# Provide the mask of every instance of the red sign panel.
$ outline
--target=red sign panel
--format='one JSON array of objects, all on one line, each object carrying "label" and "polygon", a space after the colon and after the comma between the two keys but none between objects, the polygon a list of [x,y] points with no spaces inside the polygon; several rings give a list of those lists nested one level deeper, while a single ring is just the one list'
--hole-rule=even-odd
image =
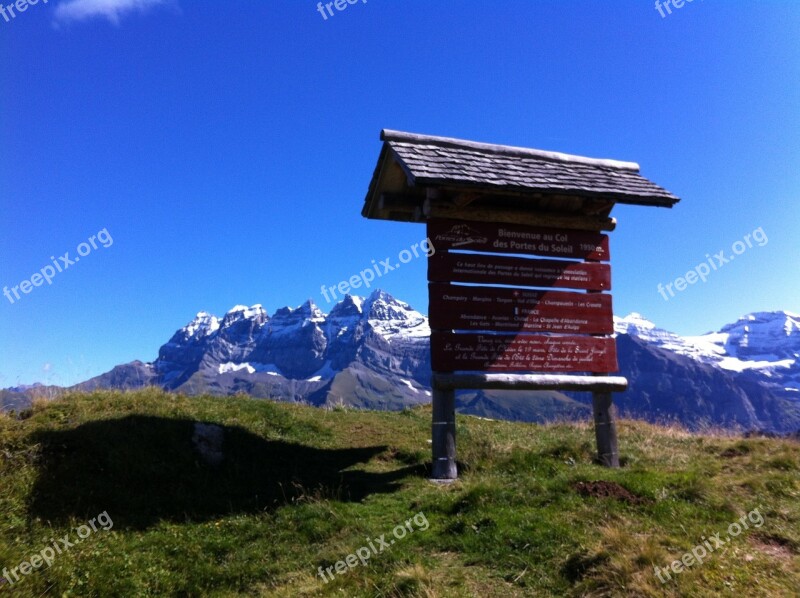
[{"label": "red sign panel", "polygon": [[428,258],[428,281],[499,284],[540,287],[559,287],[601,291],[611,289],[610,268],[608,264],[591,263],[471,254],[437,253]]},{"label": "red sign panel", "polygon": [[608,236],[604,234],[584,231],[542,228],[496,223],[469,222],[449,220],[429,220],[427,227],[428,237],[436,250],[455,249],[501,253],[529,254],[603,261],[610,260]]},{"label": "red sign panel", "polygon": [[544,332],[606,334],[613,334],[613,319],[611,295],[555,291],[539,291],[507,288],[455,286],[443,283],[429,283],[429,319],[431,328],[512,332]]},{"label": "red sign panel", "polygon": [[509,335],[460,334],[432,331],[431,339],[432,370],[437,371],[516,371],[612,373],[618,370],[615,340],[608,337],[603,338],[572,336]]}]

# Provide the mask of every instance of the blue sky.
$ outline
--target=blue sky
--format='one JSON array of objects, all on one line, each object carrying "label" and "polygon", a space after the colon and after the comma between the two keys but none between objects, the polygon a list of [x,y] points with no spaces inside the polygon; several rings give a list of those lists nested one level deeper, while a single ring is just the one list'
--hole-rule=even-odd
[{"label": "blue sky", "polygon": [[[636,310],[665,328],[684,334],[705,333],[752,311],[800,309],[800,167],[800,5],[795,1],[752,2],[696,0],[662,18],[651,1],[481,1],[424,2],[368,0],[323,19],[314,1],[42,0],[0,24],[0,286],[13,287],[70,251],[105,228],[113,243],[81,246],[85,257],[12,303],[0,295],[0,387],[36,381],[71,384],[133,359],[154,360],[159,346],[201,309],[221,315],[236,304],[263,304],[268,312],[312,298],[325,312],[331,308],[319,291],[425,238],[423,225],[364,220],[359,213],[380,148],[381,127],[639,162],[643,174],[684,199],[674,210],[618,206],[613,214],[620,222],[611,239],[615,310],[620,316]],[[760,227],[767,239],[665,302],[656,285],[669,283]],[[381,278],[381,287],[425,313],[427,306],[424,259],[417,259]]]}]

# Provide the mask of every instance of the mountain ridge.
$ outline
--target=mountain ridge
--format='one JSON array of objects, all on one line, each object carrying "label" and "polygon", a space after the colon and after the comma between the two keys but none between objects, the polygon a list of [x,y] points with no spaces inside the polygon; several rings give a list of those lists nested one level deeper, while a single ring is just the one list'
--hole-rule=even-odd
[{"label": "mountain ridge", "polygon": [[[223,395],[246,393],[255,397],[323,406],[342,405],[361,408],[398,409],[430,401],[430,330],[427,317],[379,288],[367,297],[347,295],[326,314],[311,299],[296,307],[280,307],[270,316],[261,304],[235,306],[221,317],[201,311],[162,345],[154,362],[132,361],[72,387],[84,391],[106,388],[134,389],[152,385],[177,393]],[[712,333],[686,337],[664,330],[637,313],[614,318],[621,372],[631,381],[629,391],[615,395],[615,403],[624,414],[652,421],[668,419],[696,429],[706,425],[790,433],[800,428],[800,317],[789,311],[750,313]],[[524,421],[584,417],[589,413],[590,398],[584,393],[504,393],[488,391],[459,393],[458,404],[460,412]],[[20,408],[19,392],[6,389],[0,397],[7,408]]]}]

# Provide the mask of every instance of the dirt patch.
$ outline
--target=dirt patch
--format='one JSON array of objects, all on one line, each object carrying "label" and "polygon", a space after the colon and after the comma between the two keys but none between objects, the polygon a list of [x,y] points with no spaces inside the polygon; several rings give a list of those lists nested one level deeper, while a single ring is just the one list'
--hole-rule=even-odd
[{"label": "dirt patch", "polygon": [[734,446],[726,449],[720,453],[720,457],[725,458],[732,458],[744,456],[750,453],[750,448],[739,446]]},{"label": "dirt patch", "polygon": [[615,482],[604,481],[600,481],[580,482],[573,483],[573,487],[577,492],[583,496],[588,496],[600,498],[611,498],[632,504],[643,504],[649,501],[632,493],[628,490]]},{"label": "dirt patch", "polygon": [[784,538],[763,534],[753,534],[749,539],[751,545],[759,551],[771,557],[783,560],[789,560],[797,550],[793,542]]}]

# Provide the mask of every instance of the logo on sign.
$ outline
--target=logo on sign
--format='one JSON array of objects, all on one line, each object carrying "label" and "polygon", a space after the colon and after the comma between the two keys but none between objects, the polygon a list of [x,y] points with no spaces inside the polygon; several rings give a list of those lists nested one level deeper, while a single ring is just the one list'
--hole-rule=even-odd
[{"label": "logo on sign", "polygon": [[449,231],[435,235],[437,241],[445,241],[451,243],[453,247],[458,247],[476,243],[482,244],[487,243],[488,238],[482,235],[477,231],[471,228],[466,224],[459,224],[451,227]]}]

